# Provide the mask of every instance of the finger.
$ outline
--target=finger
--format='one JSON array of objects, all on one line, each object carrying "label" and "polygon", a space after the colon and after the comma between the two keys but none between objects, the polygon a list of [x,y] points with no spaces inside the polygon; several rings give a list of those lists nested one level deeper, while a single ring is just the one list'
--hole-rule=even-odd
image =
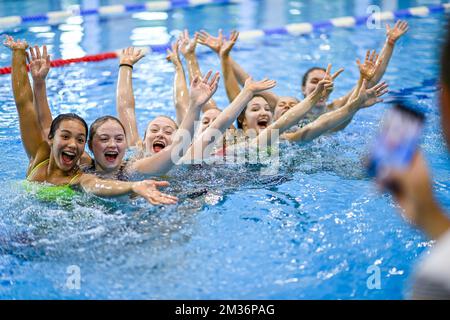
[{"label": "finger", "polygon": [[365,60],[366,61],[370,60],[369,59],[370,54],[370,50],[367,50]]},{"label": "finger", "polygon": [[161,196],[171,200],[178,201],[178,198],[174,196],[168,194],[162,193],[161,192]]},{"label": "finger", "polygon": [[31,56],[32,60],[35,60],[36,59],[36,55],[34,51],[34,49],[35,48],[31,47],[29,49]]},{"label": "finger", "polygon": [[45,45],[43,45],[43,58],[46,59],[48,54],[47,51],[47,46]]},{"label": "finger", "polygon": [[28,63],[32,62],[31,61],[30,57],[29,52],[25,51],[26,53],[26,58]]},{"label": "finger", "polygon": [[208,83],[209,77],[210,77],[212,73],[212,69],[211,71],[210,69],[204,78],[203,81],[204,83]]},{"label": "finger", "polygon": [[333,79],[333,80],[337,78],[344,70],[345,69],[341,68],[330,77]]},{"label": "finger", "polygon": [[187,39],[189,38],[189,34],[187,29],[184,29],[184,38]]},{"label": "finger", "polygon": [[359,68],[361,65],[361,61],[360,63],[359,57],[356,61],[356,62]]},{"label": "finger", "polygon": [[376,53],[375,50],[373,50],[370,57],[370,61],[374,61],[375,53]]},{"label": "finger", "polygon": [[326,74],[329,75],[331,70],[332,65],[330,64],[329,63],[326,70]]},{"label": "finger", "polygon": [[220,76],[220,73],[218,72],[216,72],[211,81],[212,84],[214,85],[218,83],[218,80]]},{"label": "finger", "polygon": [[46,55],[45,60],[46,58],[46,62],[49,66],[51,63],[51,55],[47,54],[49,55]]},{"label": "finger", "polygon": [[386,30],[388,34],[391,30],[390,25],[388,24],[386,24]]},{"label": "finger", "polygon": [[166,181],[152,181],[152,182],[155,186],[162,187],[166,187],[170,185],[170,183]]}]

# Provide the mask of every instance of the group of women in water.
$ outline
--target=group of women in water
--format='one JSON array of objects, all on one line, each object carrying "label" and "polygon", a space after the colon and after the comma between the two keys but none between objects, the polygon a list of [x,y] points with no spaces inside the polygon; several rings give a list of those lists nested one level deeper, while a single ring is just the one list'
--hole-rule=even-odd
[{"label": "group of women in water", "polygon": [[[29,47],[26,41],[6,37],[4,44],[12,51],[12,89],[18,113],[22,142],[30,163],[26,175],[28,183],[39,186],[39,192],[47,197],[69,195],[78,190],[104,197],[112,197],[124,195],[141,196],[153,204],[174,204],[179,200],[158,190],[168,185],[165,181],[148,180],[165,174],[176,164],[199,163],[215,156],[227,157],[233,154],[240,148],[252,146],[259,150],[267,150],[280,139],[293,143],[308,142],[323,134],[343,129],[348,125],[357,111],[382,101],[380,97],[387,93],[387,84],[380,81],[391,58],[396,42],[409,28],[406,22],[398,21],[393,28],[387,26],[386,41],[379,55],[368,50],[364,62],[357,60],[360,76],[355,85],[347,94],[330,102],[329,97],[334,88],[334,82],[344,69],[332,73],[331,68],[313,67],[304,74],[301,85],[302,100],[292,96],[279,96],[271,91],[277,82],[267,79],[256,81],[231,57],[231,51],[239,36],[239,32],[232,32],[228,39],[220,32],[216,38],[204,31],[197,32],[192,39],[185,30],[168,51],[167,60],[173,64],[175,72],[173,91],[176,120],[164,115],[149,120],[144,133],[141,138],[137,128],[132,80],[133,68],[144,55],[143,51],[132,47],[122,50],[119,59],[119,68],[116,97],[117,116],[106,115],[95,120],[89,127],[81,117],[73,113],[61,114],[53,119],[47,98],[46,81],[51,62],[46,47]],[[195,52],[197,44],[206,45],[219,56],[226,91],[230,104],[220,109],[212,98],[219,84],[219,73],[208,72],[203,77]],[[184,58],[188,73],[187,81],[180,53]],[[131,148],[134,152],[130,158],[125,158],[126,151]],[[27,59],[32,79],[32,85],[28,77]]]}]

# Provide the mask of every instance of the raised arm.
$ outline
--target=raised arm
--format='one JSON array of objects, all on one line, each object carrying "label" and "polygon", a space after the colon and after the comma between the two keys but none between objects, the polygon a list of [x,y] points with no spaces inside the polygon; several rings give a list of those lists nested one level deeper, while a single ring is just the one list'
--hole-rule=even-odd
[{"label": "raised arm", "polygon": [[180,125],[184,118],[188,108],[189,102],[189,94],[187,85],[185,75],[184,69],[179,56],[179,47],[180,41],[178,40],[172,44],[172,50],[167,49],[167,55],[166,59],[172,62],[175,69],[175,73],[173,87],[174,89],[173,94],[173,98],[176,111],[177,124]]},{"label": "raised arm", "polygon": [[[233,71],[231,61],[230,52],[236,41],[238,37],[239,33],[234,30],[230,36],[230,39],[223,42],[220,48],[220,54],[219,52],[220,57],[226,92],[229,100],[231,102],[239,95],[240,91],[240,87],[238,82]],[[222,35],[218,36],[222,38]]]},{"label": "raised arm", "polygon": [[26,62],[26,51],[28,44],[23,40],[19,40],[15,41],[12,37],[7,36],[4,42],[4,45],[12,50],[12,85],[15,102],[19,118],[19,123],[22,141],[25,150],[30,161],[31,162],[36,155],[39,145],[44,141],[42,133],[42,129],[39,123],[38,116],[33,104],[33,94],[28,76]]},{"label": "raised arm", "polygon": [[31,54],[27,55],[30,62],[29,66],[33,81],[34,102],[40,124],[42,128],[43,139],[47,140],[53,118],[50,109],[47,97],[46,84],[46,77],[51,67],[50,56],[47,52],[47,48],[44,44],[42,56],[38,46],[28,48],[30,53]]},{"label": "raised arm", "polygon": [[95,175],[83,174],[76,183],[86,192],[102,197],[115,197],[125,195],[137,195],[141,196],[154,205],[163,204],[175,204],[178,200],[176,197],[165,194],[159,191],[156,187],[165,187],[169,185],[169,183],[164,181],[159,181],[147,180],[135,182],[126,182],[114,180],[104,180],[97,177]]},{"label": "raised arm", "polygon": [[217,133],[222,134],[229,128],[256,93],[273,88],[276,84],[276,81],[265,79],[261,81],[255,82],[250,78],[247,80],[243,89],[240,93],[231,103],[228,107],[224,109],[205,131],[200,136],[196,138],[189,150],[186,152],[186,156],[180,161],[183,162],[195,158],[199,155],[203,156],[206,149],[212,142],[213,144],[215,138],[217,138]]},{"label": "raised arm", "polygon": [[[371,69],[376,68],[373,70],[371,70],[372,75],[370,79],[368,79],[367,87],[370,88],[377,84],[383,76],[386,70],[392,56],[395,44],[400,37],[408,31],[408,26],[407,22],[398,20],[392,30],[388,24],[386,26],[386,33],[387,37],[384,45],[380,54],[379,58],[374,61],[369,59],[367,53],[365,63],[361,65]],[[335,110],[345,105],[347,101],[354,92],[358,92],[358,88],[354,87],[345,95],[335,100],[327,106],[331,110]],[[360,70],[361,73],[361,67]]]},{"label": "raised arm", "polygon": [[338,70],[334,75],[330,76],[331,64],[329,64],[326,70],[326,74],[324,78],[317,85],[314,91],[300,102],[291,108],[276,121],[269,126],[264,130],[260,133],[265,133],[265,131],[278,130],[280,134],[287,130],[291,127],[299,122],[314,106],[318,101],[329,93],[333,88],[333,81],[340,73]]},{"label": "raised arm", "polygon": [[[200,69],[195,51],[197,43],[198,37],[198,33],[195,33],[194,38],[190,40],[189,34],[186,28],[180,36],[180,50],[185,58],[188,70],[190,84],[194,78],[198,76],[198,77],[202,78],[202,74]],[[203,112],[210,109],[217,109],[217,105],[213,99],[211,99],[203,106]]]},{"label": "raised arm", "polygon": [[203,80],[196,76],[191,84],[189,98],[189,108],[179,128],[175,134],[172,144],[161,151],[143,159],[137,160],[132,164],[130,169],[141,174],[152,175],[159,175],[164,174],[174,166],[183,155],[183,152],[188,148],[194,134],[194,123],[199,120],[201,110],[203,106],[213,95],[217,90],[219,78],[219,73],[216,73],[209,82],[212,71],[209,71]]},{"label": "raised arm", "polygon": [[408,23],[405,21],[398,20],[392,29],[390,28],[389,24],[386,24],[386,41],[380,54],[381,61],[378,65],[374,75],[368,83],[367,87],[370,88],[379,82],[383,76],[386,70],[392,56],[396,42],[402,36],[408,31]]},{"label": "raised arm", "polygon": [[365,88],[368,81],[364,80],[360,87],[357,95],[352,96],[344,107],[324,114],[311,123],[293,133],[286,133],[284,136],[287,140],[297,142],[308,142],[333,129],[352,118],[358,110],[369,107],[377,103],[382,102],[381,96],[387,93],[387,84],[381,83],[369,89]]},{"label": "raised arm", "polygon": [[[199,43],[208,47],[213,51],[220,55],[220,50],[223,43],[223,36],[222,31],[220,28],[218,37],[214,37],[208,33],[204,30],[201,30],[198,35],[198,41]],[[251,76],[228,54],[228,60],[230,64],[236,79],[241,86],[245,85],[245,81]],[[267,90],[260,93],[259,94],[268,102],[272,109],[275,107],[279,99],[279,97],[271,91]]]},{"label": "raised arm", "polygon": [[122,50],[119,60],[119,72],[116,95],[116,106],[118,117],[124,126],[128,144],[128,146],[136,146],[137,142],[140,140],[137,127],[135,111],[135,101],[132,83],[132,75],[133,65],[145,56],[142,50],[136,50],[132,47]]}]

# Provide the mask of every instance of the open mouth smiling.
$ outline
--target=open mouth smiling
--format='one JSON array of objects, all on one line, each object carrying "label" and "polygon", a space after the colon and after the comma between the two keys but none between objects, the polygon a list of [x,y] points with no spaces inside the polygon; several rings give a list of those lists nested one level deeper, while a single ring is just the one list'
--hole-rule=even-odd
[{"label": "open mouth smiling", "polygon": [[153,144],[153,150],[154,152],[158,152],[165,148],[166,146],[165,142],[158,140],[159,141],[154,141]]}]

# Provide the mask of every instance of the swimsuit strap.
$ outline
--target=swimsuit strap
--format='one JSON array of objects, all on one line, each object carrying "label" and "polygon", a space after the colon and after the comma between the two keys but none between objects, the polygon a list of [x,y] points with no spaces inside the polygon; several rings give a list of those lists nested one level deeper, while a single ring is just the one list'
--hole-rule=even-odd
[{"label": "swimsuit strap", "polygon": [[71,177],[73,178],[69,181],[68,186],[72,184],[74,180],[75,181],[81,174],[82,173],[78,173],[73,177]]},{"label": "swimsuit strap", "polygon": [[43,161],[38,164],[32,169],[30,173],[27,177],[26,179],[29,179],[29,177],[33,176],[33,175],[39,168],[43,166],[49,162],[49,159],[47,159]]}]

